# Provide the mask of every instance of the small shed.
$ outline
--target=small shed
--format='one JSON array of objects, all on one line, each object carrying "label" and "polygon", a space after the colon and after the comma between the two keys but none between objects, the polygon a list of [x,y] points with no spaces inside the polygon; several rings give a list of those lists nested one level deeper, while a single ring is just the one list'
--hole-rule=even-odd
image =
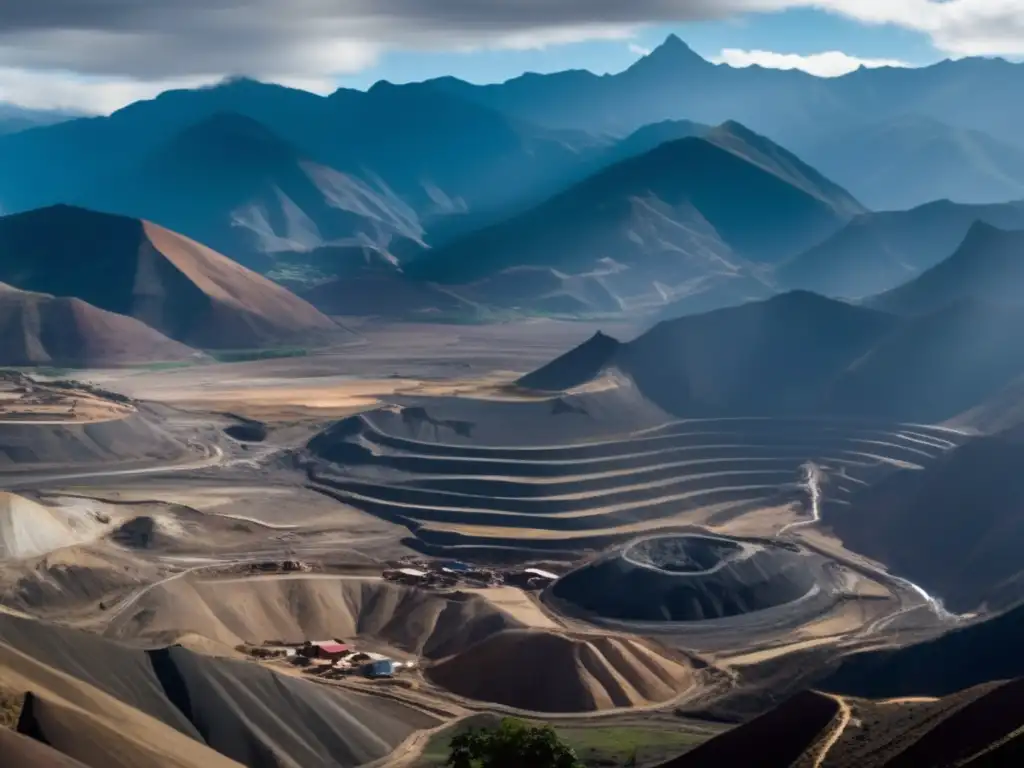
[{"label": "small shed", "polygon": [[372,662],[364,666],[362,671],[365,676],[372,679],[387,678],[392,677],[396,670],[396,663],[390,659],[381,659]]}]

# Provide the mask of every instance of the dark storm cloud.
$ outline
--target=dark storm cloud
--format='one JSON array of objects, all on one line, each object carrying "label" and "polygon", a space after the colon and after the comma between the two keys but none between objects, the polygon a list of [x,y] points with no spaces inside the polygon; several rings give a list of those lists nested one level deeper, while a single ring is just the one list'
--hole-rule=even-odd
[{"label": "dark storm cloud", "polygon": [[517,45],[529,44],[529,33],[556,33],[555,39],[587,38],[588,33],[660,19],[706,18],[745,8],[770,6],[782,0],[545,0],[160,0],[0,0],[0,66],[67,69],[90,74],[115,74],[149,78],[197,75],[220,72],[270,73],[303,76],[358,69],[385,46],[431,47],[500,44],[505,36],[517,36]]}]

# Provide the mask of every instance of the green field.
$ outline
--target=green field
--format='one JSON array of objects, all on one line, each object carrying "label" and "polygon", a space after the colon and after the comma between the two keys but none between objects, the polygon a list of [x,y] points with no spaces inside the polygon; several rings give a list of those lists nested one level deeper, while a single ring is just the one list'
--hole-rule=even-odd
[{"label": "green field", "polygon": [[[613,768],[631,765],[634,758],[637,767],[655,766],[688,751],[709,738],[713,733],[680,720],[678,725],[663,721],[652,721],[650,725],[632,723],[616,725],[556,725],[555,728],[561,739],[572,747],[585,766]],[[438,768],[444,765],[449,753],[449,743],[456,733],[469,727],[496,727],[501,718],[491,715],[479,715],[439,733],[428,744],[416,768]]]}]

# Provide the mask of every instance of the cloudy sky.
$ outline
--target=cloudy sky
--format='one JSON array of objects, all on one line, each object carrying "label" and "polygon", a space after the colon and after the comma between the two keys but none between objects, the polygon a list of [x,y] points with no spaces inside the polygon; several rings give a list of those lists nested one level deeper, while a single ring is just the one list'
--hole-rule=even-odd
[{"label": "cloudy sky", "polygon": [[450,74],[476,82],[500,81],[524,72],[584,68],[597,72],[621,71],[673,32],[706,58],[739,66],[797,67],[825,76],[839,75],[860,65],[920,66],[950,57],[987,54],[1024,59],[1024,0],[535,0],[96,0],[0,0],[0,101],[35,108],[63,107],[103,113],[171,87],[194,86],[239,73],[327,93],[338,86],[365,87],[380,79],[400,82]]}]

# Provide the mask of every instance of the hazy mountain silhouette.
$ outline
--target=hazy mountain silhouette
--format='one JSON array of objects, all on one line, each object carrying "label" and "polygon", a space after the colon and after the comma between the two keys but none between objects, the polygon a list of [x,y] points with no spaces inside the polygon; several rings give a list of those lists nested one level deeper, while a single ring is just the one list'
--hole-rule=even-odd
[{"label": "hazy mountain silhouette", "polygon": [[970,299],[1012,305],[1024,305],[1021,288],[1024,283],[1024,231],[1005,231],[983,222],[977,222],[970,229],[960,246],[952,256],[904,285],[868,300],[871,306],[903,314],[922,314],[931,312],[963,299]]},{"label": "hazy mountain silhouette", "polygon": [[607,144],[583,132],[542,129],[426,84],[395,85],[382,81],[366,92],[340,90],[327,99],[342,132],[322,153],[327,162],[343,170],[368,172],[379,177],[424,216],[473,210],[493,210],[536,200],[538,194],[551,193],[580,166],[581,154]]},{"label": "hazy mountain silhouette", "polygon": [[810,163],[849,190],[870,207],[877,210],[903,210],[931,200],[946,199],[964,203],[994,203],[1024,198],[1024,147],[998,140],[981,131],[952,126],[933,119],[908,115],[896,117],[881,123],[836,134],[826,133],[818,144],[807,147],[803,154]]},{"label": "hazy mountain silhouette", "polygon": [[820,407],[830,384],[840,372],[865,354],[899,323],[893,316],[835,301],[808,292],[791,292],[762,301],[663,322],[622,348],[615,363],[633,378],[643,393],[670,412],[689,415],[761,415],[814,412]]},{"label": "hazy mountain silhouette", "polygon": [[375,186],[317,162],[258,122],[236,113],[218,113],[179,132],[132,168],[90,195],[105,211],[128,211],[180,231],[249,265],[265,267],[268,256],[276,252],[309,250],[330,244],[361,243],[385,249],[395,240],[420,241],[423,231],[415,212],[382,185]]},{"label": "hazy mountain silhouette", "polygon": [[[217,161],[216,172],[223,177],[231,160],[218,158],[222,151],[235,155],[235,171],[256,174],[236,154],[249,148],[251,164],[263,169],[271,161],[254,156],[260,146],[280,160],[280,147],[287,145],[299,159],[342,173],[384,198],[398,198],[421,218],[526,204],[558,189],[565,174],[582,173],[581,156],[610,146],[611,139],[597,139],[583,132],[544,130],[427,85],[394,86],[382,83],[366,92],[341,90],[328,97],[245,79],[235,79],[213,87],[167,92],[152,100],[135,103],[107,117],[77,120],[0,139],[0,209],[13,213],[66,201],[129,215],[150,215],[133,207],[134,190],[112,200],[96,195],[115,179],[153,173],[154,156],[183,152],[186,157],[201,156]],[[160,185],[151,179],[144,200],[153,210],[172,206],[174,201],[160,200]],[[255,128],[241,127],[240,116],[259,123],[276,140],[254,143]],[[190,236],[202,238],[203,231],[156,218],[158,222],[181,228]],[[227,148],[229,132],[247,138],[236,148]],[[349,237],[378,226],[372,221],[345,233]],[[182,215],[186,226],[194,214]],[[243,176],[233,182],[241,189]]]},{"label": "hazy mountain silhouette", "polygon": [[738,295],[764,296],[771,293],[750,263],[774,261],[838,230],[859,207],[849,195],[780,148],[732,123],[711,131],[707,139],[687,138],[666,143],[642,155],[614,164],[523,214],[477,232],[421,257],[407,266],[411,276],[455,285],[493,277],[512,267],[542,266],[572,275],[595,274],[628,306],[658,305],[677,297],[719,288],[722,280]]},{"label": "hazy mountain silhouette", "polygon": [[[863,68],[839,78],[819,78],[797,70],[731,67],[705,61],[673,35],[663,45],[622,73],[601,76],[583,71],[523,75],[501,84],[478,86],[451,78],[430,82],[438,87],[538,125],[626,134],[651,123],[684,119],[712,125],[733,119],[793,150],[869,204],[900,201],[909,206],[947,196],[943,188],[931,190],[909,171],[928,171],[928,179],[969,182],[954,198],[970,201],[988,201],[1018,197],[1012,190],[1020,174],[1007,168],[991,167],[993,157],[1003,163],[1013,156],[1001,144],[1024,148],[1019,126],[1024,120],[1024,107],[1017,96],[1024,85],[1024,66],[999,59],[963,59],[921,68]],[[878,143],[878,152],[889,151],[908,174],[894,172],[888,179],[893,185],[887,192],[865,175],[868,171],[857,166],[865,150]],[[880,137],[878,125],[900,125],[904,119],[934,121],[947,127],[947,132],[910,129],[904,137]],[[963,131],[967,129],[987,134],[991,140]],[[937,161],[934,167],[925,166],[929,155]],[[943,157],[940,144],[952,151]],[[830,166],[820,162],[825,155],[831,160]]]},{"label": "hazy mountain silhouette", "polygon": [[41,110],[29,109],[6,103],[0,102],[0,135],[13,133],[35,127],[50,125],[69,120],[79,116],[71,112],[60,110]]},{"label": "hazy mountain silhouette", "polygon": [[210,249],[173,232],[144,221],[61,206],[0,218],[0,281],[26,291],[80,299],[100,309],[133,318],[178,341],[196,348],[254,348],[299,344],[310,347],[338,337],[342,330],[311,306],[288,291]]},{"label": "hazy mountain silhouette", "polygon": [[925,314],[909,318],[836,376],[824,394],[825,410],[931,423],[943,421],[983,403],[1024,372],[1024,339],[1018,331],[1024,322],[1024,308],[1002,306],[975,300],[960,300]]},{"label": "hazy mountain silhouette", "polygon": [[827,295],[856,298],[883,292],[915,277],[922,271],[934,266],[954,252],[975,222],[982,221],[1005,229],[1024,229],[1024,201],[995,205],[968,205],[939,201],[908,211],[871,213],[856,218],[829,238],[779,265],[774,273],[781,288],[813,290]]},{"label": "hazy mountain silhouette", "polygon": [[435,82],[452,92],[536,123],[554,127],[629,132],[649,123],[682,118],[715,125],[732,118],[800,152],[809,140],[840,128],[844,133],[858,123],[865,126],[900,115],[916,115],[935,119],[951,125],[982,130],[1013,143],[1021,143],[1019,127],[1024,110],[1016,96],[1024,80],[1024,67],[999,59],[963,59],[921,68],[863,68],[839,78],[819,78],[797,70],[777,70],[758,67],[738,68],[713,64],[701,58],[673,34],[660,46],[622,73],[603,77],[579,70],[548,75],[527,74],[497,85],[475,86],[449,77]]},{"label": "hazy mountain silhouette", "polygon": [[687,418],[701,416],[850,416],[935,423],[950,419],[990,400],[1024,375],[1024,344],[1018,331],[1024,321],[1024,310],[974,301],[952,304],[928,315],[907,317],[849,304],[799,290],[765,300],[662,322],[629,343],[599,346],[605,354],[595,363],[592,345],[570,352],[521,380],[529,386],[550,389],[566,382],[580,386],[605,368],[615,368],[631,377],[643,395],[667,411]]},{"label": "hazy mountain silhouette", "polygon": [[706,137],[713,130],[712,126],[685,120],[666,120],[641,127],[610,146],[599,155],[596,161],[599,165],[609,166],[617,162],[649,152],[664,143],[690,137]]}]

